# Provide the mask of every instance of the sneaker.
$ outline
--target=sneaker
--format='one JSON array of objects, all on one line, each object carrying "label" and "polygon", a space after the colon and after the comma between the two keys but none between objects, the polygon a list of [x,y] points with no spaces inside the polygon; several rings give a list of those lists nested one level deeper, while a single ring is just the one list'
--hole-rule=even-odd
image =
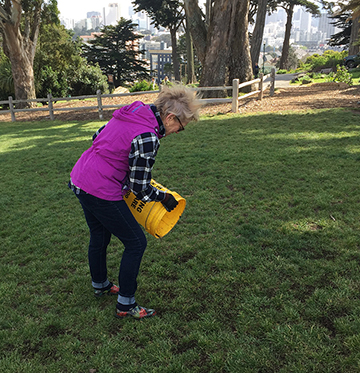
[{"label": "sneaker", "polygon": [[98,297],[100,297],[106,294],[107,295],[117,295],[119,291],[119,287],[111,283],[110,283],[109,287],[104,289],[94,289],[94,295]]},{"label": "sneaker", "polygon": [[152,309],[147,309],[143,307],[136,305],[136,306],[127,311],[122,311],[117,308],[116,311],[115,317],[120,318],[124,318],[130,316],[135,318],[136,319],[140,319],[149,317],[154,316],[156,315],[156,311]]}]

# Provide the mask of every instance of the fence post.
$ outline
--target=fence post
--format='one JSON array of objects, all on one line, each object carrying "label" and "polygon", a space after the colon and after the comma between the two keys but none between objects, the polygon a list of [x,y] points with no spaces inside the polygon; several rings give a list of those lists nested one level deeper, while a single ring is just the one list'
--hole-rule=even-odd
[{"label": "fence post", "polygon": [[97,99],[98,105],[99,119],[102,120],[103,118],[103,110],[101,96],[101,90],[97,90]]},{"label": "fence post", "polygon": [[239,79],[233,79],[232,90],[232,112],[237,113],[239,112],[239,99],[238,101],[239,93]]},{"label": "fence post", "polygon": [[261,72],[259,76],[260,80],[258,90],[260,91],[259,94],[258,99],[261,100],[262,100],[263,96],[263,86],[264,74],[262,73]]},{"label": "fence post", "polygon": [[270,96],[274,96],[275,82],[275,68],[272,68],[271,71],[271,76],[270,74],[271,79],[270,84]]},{"label": "fence post", "polygon": [[48,107],[50,116],[50,120],[54,120],[54,113],[53,108],[52,95],[50,94],[47,95],[48,101]]},{"label": "fence post", "polygon": [[9,101],[9,107],[11,114],[11,119],[13,122],[16,121],[13,102],[12,96],[10,96],[8,97]]}]

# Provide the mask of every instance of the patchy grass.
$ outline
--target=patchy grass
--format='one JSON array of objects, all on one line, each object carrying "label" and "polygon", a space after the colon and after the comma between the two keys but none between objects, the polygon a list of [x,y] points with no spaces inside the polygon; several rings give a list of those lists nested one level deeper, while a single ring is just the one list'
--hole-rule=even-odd
[{"label": "patchy grass", "polygon": [[[0,125],[1,188],[0,273],[2,280],[0,286],[1,315],[0,320],[1,372],[8,372],[103,372],[287,372],[358,372],[360,368],[360,298],[359,202],[360,128],[358,115],[344,110],[334,109],[313,112],[216,117],[188,126],[186,131],[163,140],[155,166],[154,179],[187,199],[187,207],[181,220],[173,230],[160,241],[148,235],[148,247],[141,267],[137,297],[139,304],[157,309],[158,317],[138,322],[132,319],[119,320],[114,318],[116,298],[95,298],[92,293],[87,261],[88,232],[79,203],[67,187],[69,172],[80,155],[90,144],[93,133],[103,122],[74,122],[4,123]],[[116,281],[123,246],[114,238],[108,250],[109,277]]]}]

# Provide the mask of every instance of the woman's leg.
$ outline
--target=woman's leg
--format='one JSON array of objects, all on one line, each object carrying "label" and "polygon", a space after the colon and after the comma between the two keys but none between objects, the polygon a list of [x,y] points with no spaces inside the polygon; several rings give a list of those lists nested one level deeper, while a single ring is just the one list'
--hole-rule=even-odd
[{"label": "woman's leg", "polygon": [[[91,249],[92,253],[99,252],[105,253],[106,259],[106,247],[104,251],[104,245],[109,243],[110,239],[110,233],[119,238],[125,247],[120,266],[119,277],[120,297],[127,298],[131,301],[135,294],[137,287],[137,277],[142,257],[146,247],[147,241],[144,233],[124,201],[106,201],[85,193],[80,193],[77,196],[82,204],[89,227],[93,226],[94,239],[91,238],[89,247],[93,244],[97,249]],[[100,263],[99,268],[103,262],[103,256],[99,256]]]},{"label": "woman's leg", "polygon": [[111,234],[103,225],[90,211],[86,206],[82,205],[87,223],[89,227],[90,235],[90,239],[88,251],[88,258],[93,287],[99,289],[108,287],[109,283],[107,276],[107,260],[106,262],[107,247],[110,242]]}]

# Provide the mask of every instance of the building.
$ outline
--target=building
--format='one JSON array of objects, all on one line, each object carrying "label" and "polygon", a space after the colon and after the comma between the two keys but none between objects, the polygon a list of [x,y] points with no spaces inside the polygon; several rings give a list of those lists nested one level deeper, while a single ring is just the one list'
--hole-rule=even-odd
[{"label": "building", "polygon": [[109,3],[108,7],[107,8],[103,7],[103,21],[105,26],[114,25],[118,24],[117,23],[120,19],[120,8],[118,3]]},{"label": "building", "polygon": [[164,80],[165,76],[169,77],[167,72],[166,71],[166,64],[172,64],[172,51],[170,50],[151,50],[149,51],[150,57],[150,68],[153,76],[158,79],[157,84],[160,81]]},{"label": "building", "polygon": [[99,36],[103,33],[99,32],[92,32],[91,35],[81,35],[80,37],[84,43],[88,43],[90,41],[95,39],[95,36]]},{"label": "building", "polygon": [[336,33],[335,26],[330,23],[334,21],[328,17],[330,16],[326,13],[321,13],[319,20],[319,23],[318,30],[323,33],[325,38],[328,39],[330,39],[331,35],[335,34]]},{"label": "building", "polygon": [[133,23],[137,24],[139,30],[149,30],[151,29],[150,24],[150,20],[145,11],[141,11],[141,12],[134,13],[131,17]]},{"label": "building", "polygon": [[60,20],[61,26],[62,24],[65,28],[69,30],[74,29],[75,25],[75,23],[74,19],[65,18],[61,17]]},{"label": "building", "polygon": [[162,50],[165,49],[165,44],[162,42],[157,42],[149,40],[146,40],[142,39],[142,40],[140,43],[140,50],[145,50],[145,58],[148,60],[150,60],[150,51]]}]

